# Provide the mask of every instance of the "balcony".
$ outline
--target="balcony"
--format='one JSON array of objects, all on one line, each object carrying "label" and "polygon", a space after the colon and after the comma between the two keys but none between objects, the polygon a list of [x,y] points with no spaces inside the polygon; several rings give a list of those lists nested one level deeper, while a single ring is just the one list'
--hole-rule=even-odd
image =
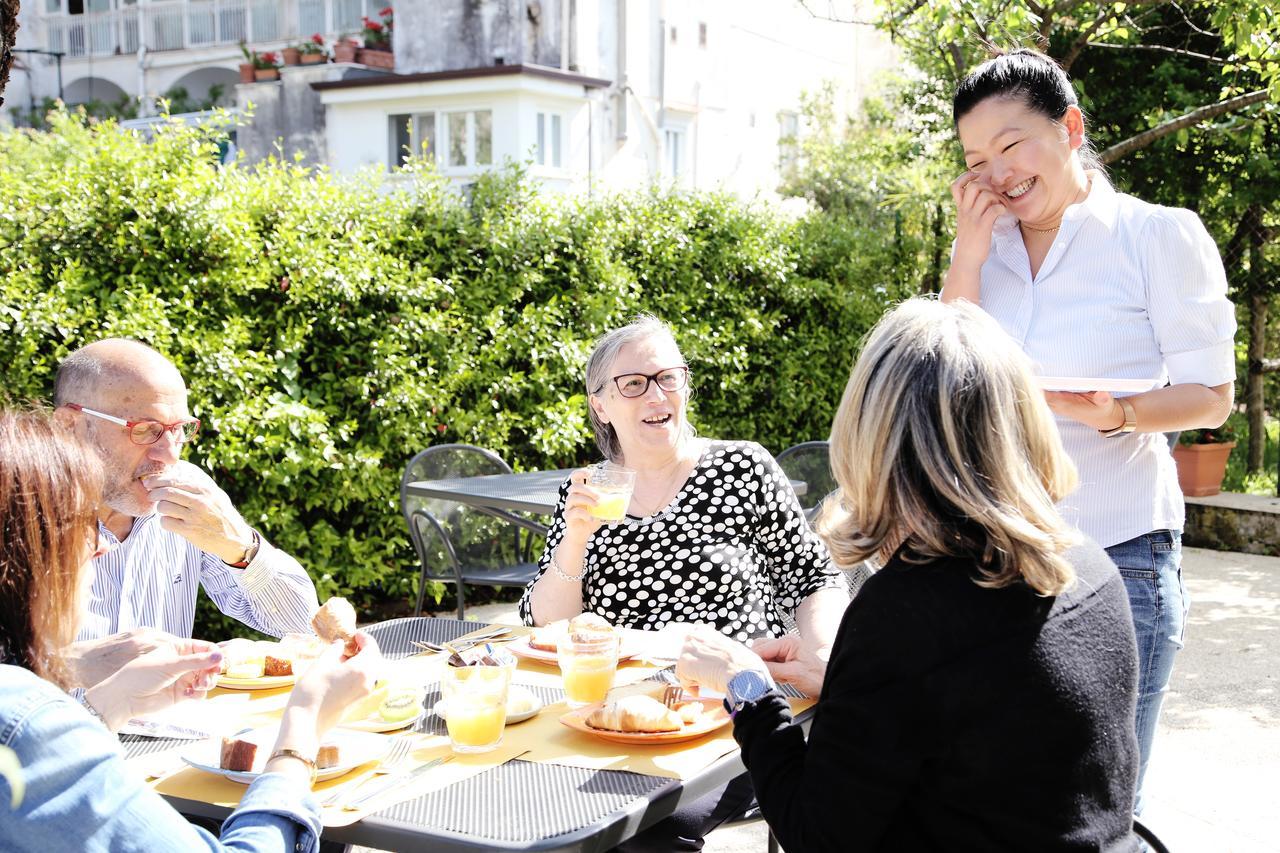
[{"label": "balcony", "polygon": [[387,5],[387,0],[189,0],[131,5],[115,10],[72,15],[41,15],[47,50],[63,52],[67,57],[109,56],[135,53],[143,45],[150,51],[168,51],[286,40],[296,41],[318,32],[330,37],[360,33],[362,16],[376,17],[377,10]]}]

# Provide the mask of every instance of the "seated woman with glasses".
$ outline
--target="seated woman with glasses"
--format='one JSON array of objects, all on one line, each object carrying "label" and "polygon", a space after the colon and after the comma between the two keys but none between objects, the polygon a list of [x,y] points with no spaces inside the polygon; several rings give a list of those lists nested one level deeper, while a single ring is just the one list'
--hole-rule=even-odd
[{"label": "seated woman with glasses", "polygon": [[917,299],[893,309],[873,330],[855,366],[832,426],[831,459],[840,501],[817,522],[838,563],[850,565],[878,556],[885,566],[867,580],[843,619],[807,740],[756,653],[709,630],[691,633],[676,669],[682,683],[723,691],[763,814],[784,850],[810,851],[949,850],[1137,851],[1131,820],[1139,753],[1133,725],[1137,692],[1137,649],[1123,581],[1104,551],[1065,523],[1054,504],[1076,487],[1076,475],[1026,358],[991,318],[970,304]]},{"label": "seated woman with glasses", "polygon": [[0,851],[98,850],[163,850],[316,851],[321,830],[319,807],[310,792],[321,735],[337,723],[347,706],[370,693],[381,658],[372,637],[357,633],[358,653],[346,659],[338,642],[301,677],[293,689],[263,774],[254,781],[222,828],[220,841],[187,821],[144,782],[141,773],[126,766],[114,732],[132,717],[161,710],[184,698],[203,696],[222,656],[217,646],[197,640],[177,640],[133,659],[85,691],[79,702],[63,691],[71,685],[71,662],[62,655],[85,612],[92,574],[91,559],[102,552],[95,515],[102,497],[103,472],[99,461],[43,413],[0,412],[0,745],[16,753],[18,773],[0,777]]},{"label": "seated woman with glasses", "polygon": [[[798,657],[825,659],[849,596],[844,578],[831,564],[828,552],[809,526],[787,478],[768,452],[753,442],[698,439],[687,419],[689,370],[669,327],[655,317],[645,316],[600,338],[586,364],[585,385],[597,444],[607,459],[636,471],[634,487],[623,521],[608,525],[592,513],[601,493],[588,484],[589,468],[576,471],[562,488],[537,577],[528,585],[519,607],[526,624],[542,625],[590,610],[614,625],[657,630],[672,622],[704,623],[737,640],[781,638],[756,648],[785,667]],[[690,841],[650,845],[655,849],[701,849],[700,835],[715,824],[688,821],[680,832]],[[785,616],[793,616],[800,638],[786,638]],[[745,782],[728,793],[741,792],[746,803],[751,795]],[[645,849],[635,842],[625,849]]]}]

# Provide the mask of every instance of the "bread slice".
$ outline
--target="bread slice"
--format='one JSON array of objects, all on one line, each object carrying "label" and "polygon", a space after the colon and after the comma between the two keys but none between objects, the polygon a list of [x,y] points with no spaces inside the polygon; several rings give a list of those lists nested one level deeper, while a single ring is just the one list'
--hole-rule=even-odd
[{"label": "bread slice", "polygon": [[268,654],[264,659],[264,667],[263,674],[268,677],[285,676],[289,676],[293,674],[293,663],[291,659],[276,657]]},{"label": "bread slice", "polygon": [[311,624],[317,635],[329,643],[342,639],[346,644],[344,651],[349,656],[356,654],[358,650],[353,638],[356,632],[356,615],[353,607],[347,600],[339,597],[332,597],[314,615]]},{"label": "bread slice", "polygon": [[319,748],[316,759],[316,768],[320,770],[338,766],[341,761],[340,749],[338,745],[333,743],[323,743]]},{"label": "bread slice", "polygon": [[220,769],[239,772],[253,772],[259,745],[253,741],[228,737],[222,739],[219,765]]}]

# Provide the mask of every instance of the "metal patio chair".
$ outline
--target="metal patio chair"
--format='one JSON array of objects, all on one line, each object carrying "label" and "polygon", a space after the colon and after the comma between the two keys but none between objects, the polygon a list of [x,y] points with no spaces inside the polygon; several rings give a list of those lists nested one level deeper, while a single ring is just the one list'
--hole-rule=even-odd
[{"label": "metal patio chair", "polygon": [[778,454],[776,460],[783,471],[790,479],[806,482],[807,490],[799,499],[807,519],[813,520],[821,503],[836,487],[829,460],[829,441],[808,441],[790,447]]},{"label": "metal patio chair", "polygon": [[410,482],[512,473],[510,466],[493,452],[472,445],[450,444],[428,448],[415,455],[403,471],[400,493],[400,504],[420,566],[419,586],[414,615],[421,615],[428,581],[433,580],[456,585],[458,619],[465,619],[465,584],[499,587],[526,585],[537,573],[537,564],[533,557],[534,530],[546,531],[544,527],[512,514],[486,511],[453,501],[415,496],[407,493],[406,488]]}]

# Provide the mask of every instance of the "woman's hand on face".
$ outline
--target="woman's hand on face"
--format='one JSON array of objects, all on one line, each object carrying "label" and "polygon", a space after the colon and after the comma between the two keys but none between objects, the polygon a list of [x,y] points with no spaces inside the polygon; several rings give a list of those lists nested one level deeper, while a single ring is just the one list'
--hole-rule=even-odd
[{"label": "woman's hand on face", "polygon": [[591,470],[584,468],[573,472],[570,479],[570,485],[567,493],[564,514],[566,526],[566,538],[576,539],[584,543],[605,523],[590,513],[596,505],[599,494],[586,483]]},{"label": "woman's hand on face", "polygon": [[316,714],[316,735],[321,735],[337,724],[345,710],[353,703],[367,696],[372,692],[383,659],[375,639],[361,630],[353,636],[358,649],[356,654],[349,657],[344,654],[344,642],[340,640],[334,642],[311,666],[295,684],[288,705],[288,710],[301,710]]},{"label": "woman's hand on face", "polygon": [[757,654],[742,644],[728,638],[710,626],[700,625],[689,633],[676,666],[676,675],[682,685],[687,687],[704,686],[716,692],[724,692],[730,679],[740,672],[751,669],[765,674],[769,670]]},{"label": "woman's hand on face", "polygon": [[1123,424],[1125,415],[1110,393],[1103,391],[1075,392],[1044,391],[1047,404],[1054,413],[1102,431],[1111,430]]},{"label": "woman's hand on face", "polygon": [[968,170],[951,184],[951,192],[957,208],[957,226],[955,250],[953,263],[975,270],[981,267],[989,255],[993,228],[997,219],[1007,211],[1001,196],[988,186],[984,179],[974,172]]}]

